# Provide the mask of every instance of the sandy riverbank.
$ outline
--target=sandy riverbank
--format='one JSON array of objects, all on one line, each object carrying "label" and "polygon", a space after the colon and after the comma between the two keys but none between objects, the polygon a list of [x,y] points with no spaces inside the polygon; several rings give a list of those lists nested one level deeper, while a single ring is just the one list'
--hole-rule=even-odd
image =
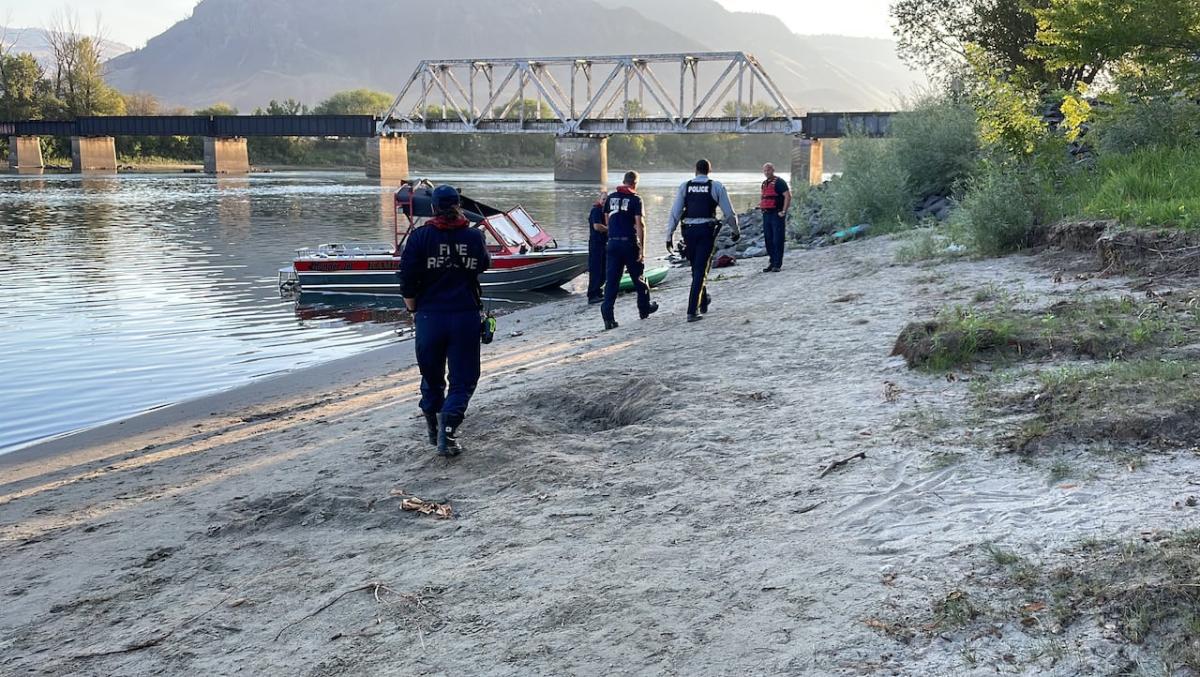
[{"label": "sandy riverbank", "polygon": [[[388,358],[394,373],[211,411],[135,433],[78,436],[56,455],[31,456],[0,469],[0,646],[9,672],[27,674],[698,674],[1078,674],[1078,664],[1038,664],[1020,633],[1002,633],[967,666],[957,647],[936,641],[901,645],[864,621],[940,596],[967,569],[964,552],[986,540],[1045,551],[1087,536],[1124,536],[1142,529],[1182,526],[1171,501],[1195,471],[1193,459],[1163,457],[1135,473],[1101,471],[1087,481],[1062,486],[983,442],[988,423],[968,420],[968,384],[912,371],[887,354],[904,325],[991,283],[1049,301],[1077,293],[1032,257],[944,264],[933,270],[894,264],[894,241],[879,239],[789,255],[783,274],[759,275],[755,260],[718,272],[713,313],[698,326],[683,323],[684,279],[679,274],[657,294],[663,312],[641,323],[629,297],[618,305],[619,330],[600,333],[598,311],[575,301],[551,304],[501,324],[504,338],[486,350],[484,379],[463,432],[469,452],[451,464],[435,458],[424,442],[415,404],[416,374],[400,352]],[[451,503],[456,517],[444,521],[400,510],[405,495]],[[823,465],[860,452],[867,456],[821,478]],[[1081,664],[1110,667],[1094,647],[1079,647]],[[1111,293],[1127,283],[1116,278],[1092,283],[1089,293]]]}]

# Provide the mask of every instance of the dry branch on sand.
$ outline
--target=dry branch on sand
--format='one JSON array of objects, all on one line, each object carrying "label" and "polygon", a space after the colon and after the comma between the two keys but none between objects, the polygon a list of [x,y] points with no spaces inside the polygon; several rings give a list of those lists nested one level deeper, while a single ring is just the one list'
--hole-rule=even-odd
[{"label": "dry branch on sand", "polygon": [[448,503],[438,503],[410,495],[402,489],[395,489],[390,492],[392,496],[402,497],[401,504],[401,510],[411,512],[417,512],[421,514],[433,516],[439,519],[450,519],[454,516],[452,506]]},{"label": "dry branch on sand", "polygon": [[340,601],[353,593],[370,590],[375,603],[384,604],[388,602],[380,596],[380,592],[386,592],[410,602],[419,608],[423,608],[420,598],[414,595],[401,593],[381,582],[375,581],[366,583],[344,591],[331,598],[313,611],[296,620],[285,625],[275,634],[275,641],[279,641],[285,632],[320,614],[336,604]]},{"label": "dry branch on sand", "polygon": [[842,459],[834,461],[824,468],[817,478],[822,479],[834,471],[847,465],[854,460],[866,458],[866,452],[862,451]]}]

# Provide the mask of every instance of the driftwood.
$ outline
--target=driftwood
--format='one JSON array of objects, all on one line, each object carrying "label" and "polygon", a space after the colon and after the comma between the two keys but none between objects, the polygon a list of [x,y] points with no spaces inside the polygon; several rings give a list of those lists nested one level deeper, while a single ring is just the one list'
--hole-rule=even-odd
[{"label": "driftwood", "polygon": [[818,479],[823,479],[832,472],[848,464],[853,460],[866,458],[866,452],[862,451],[843,459],[834,461],[824,468],[818,477]]},{"label": "driftwood", "polygon": [[793,514],[805,514],[814,510],[823,505],[824,505],[825,501],[821,501],[792,511]]},{"label": "driftwood", "polygon": [[378,593],[381,589],[391,591],[387,586],[379,582],[371,582],[347,590],[337,595],[318,608],[314,611],[295,621],[286,625],[278,631],[275,637],[275,641],[278,641],[283,634],[288,630],[319,614],[332,606],[350,594],[361,591],[371,589],[376,600],[379,601]]},{"label": "driftwood", "polygon": [[74,655],[74,659],[85,659],[131,653],[156,646],[169,638],[177,631],[204,617],[231,599],[234,595],[230,594],[225,596],[218,602],[209,608],[161,634],[133,644],[117,649]]}]

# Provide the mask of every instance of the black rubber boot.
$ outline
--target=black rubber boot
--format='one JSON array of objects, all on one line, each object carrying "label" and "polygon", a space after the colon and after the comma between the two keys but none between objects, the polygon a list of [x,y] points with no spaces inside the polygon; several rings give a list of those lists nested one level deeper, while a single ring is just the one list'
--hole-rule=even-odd
[{"label": "black rubber boot", "polygon": [[463,450],[456,438],[457,423],[452,424],[448,422],[444,414],[437,414],[438,428],[438,436],[437,440],[438,454],[445,457],[453,457],[459,455]]},{"label": "black rubber boot", "polygon": [[437,445],[439,436],[438,431],[439,427],[437,414],[427,412],[423,412],[427,427],[428,439],[431,445]]},{"label": "black rubber boot", "polygon": [[643,313],[639,313],[641,319],[644,320],[648,318],[651,315],[658,311],[659,307],[658,302],[652,302],[649,307],[647,311]]},{"label": "black rubber boot", "polygon": [[691,314],[687,316],[687,322],[691,323],[700,321],[705,318],[701,315],[697,315]]},{"label": "black rubber boot", "polygon": [[619,327],[618,322],[614,320],[608,321],[610,320],[605,320],[605,325],[604,329],[607,331],[615,329]]},{"label": "black rubber boot", "polygon": [[712,300],[710,295],[706,291],[699,305],[699,310],[701,314],[706,314],[708,311]]}]

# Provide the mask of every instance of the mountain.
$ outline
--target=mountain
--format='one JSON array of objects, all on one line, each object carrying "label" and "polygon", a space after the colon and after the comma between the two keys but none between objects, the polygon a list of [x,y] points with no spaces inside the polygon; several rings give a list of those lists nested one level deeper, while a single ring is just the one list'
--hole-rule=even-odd
[{"label": "mountain", "polygon": [[418,61],[425,58],[531,56],[601,52],[638,51],[651,43],[660,49],[681,51],[703,49],[703,45],[655,24],[632,25],[622,20],[622,13],[587,0],[511,0],[502,4],[472,0],[441,0],[433,3],[410,0],[343,0],[339,4],[321,0],[203,0],[189,17],[148,42],[144,48],[116,58],[108,64],[109,83],[125,91],[146,91],[169,103],[197,107],[224,100],[245,111],[274,99],[295,98],[312,104],[336,91],[364,87],[397,93]]},{"label": "mountain", "polygon": [[743,50],[755,53],[798,109],[865,109],[893,107],[895,93],[907,90],[915,77],[901,67],[888,40],[866,41],[852,38],[796,36],[774,17],[728,12],[712,0],[563,0],[511,0],[502,4],[480,0],[441,0],[432,3],[409,0],[202,0],[188,17],[148,42],[144,48],[118,56],[108,63],[108,82],[124,91],[152,93],[166,104],[197,108],[225,101],[246,112],[273,99],[293,98],[312,104],[337,91],[364,87],[396,94],[418,60],[429,58],[582,55],[723,50]]},{"label": "mountain", "polygon": [[766,14],[728,11],[714,0],[599,0],[602,4],[638,12],[650,20],[667,25],[715,50],[746,51],[754,54],[797,109],[864,110],[895,108],[900,98],[924,81],[924,77],[905,66],[896,54],[895,43],[891,40],[821,35],[797,35],[776,17]]},{"label": "mountain", "polygon": [[[41,63],[44,68],[48,68],[53,62],[52,53],[45,30],[36,28],[21,28],[0,26],[0,35],[5,45],[11,45],[10,53],[30,53]],[[132,51],[131,47],[114,41],[104,40],[102,44],[102,56],[107,60]]]}]

